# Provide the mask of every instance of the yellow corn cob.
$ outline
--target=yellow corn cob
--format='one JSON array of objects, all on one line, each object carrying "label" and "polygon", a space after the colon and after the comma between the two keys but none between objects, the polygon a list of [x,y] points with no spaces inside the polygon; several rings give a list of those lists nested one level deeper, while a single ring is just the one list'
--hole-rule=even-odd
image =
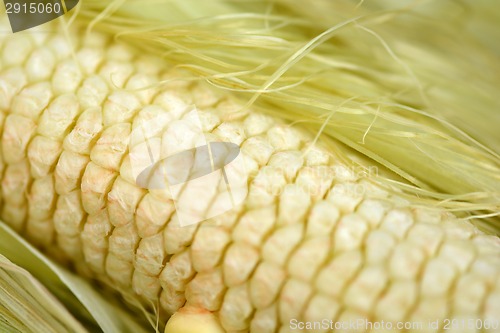
[{"label": "yellow corn cob", "polygon": [[[329,320],[340,322],[362,319],[372,322],[415,322],[423,333],[441,330],[447,319],[480,319],[499,320],[500,316],[500,242],[497,237],[484,234],[469,223],[441,210],[419,207],[381,188],[349,169],[322,147],[311,146],[313,135],[255,111],[242,119],[226,121],[227,115],[242,107],[230,97],[214,92],[204,84],[179,81],[139,91],[131,90],[181,75],[158,60],[96,33],[85,36],[73,31],[69,40],[62,34],[17,34],[0,36],[1,218],[19,232],[60,261],[71,263],[79,273],[116,286],[121,291],[132,292],[146,304],[160,304],[162,320],[176,313],[166,332],[177,332],[178,324],[196,330],[196,321],[185,321],[191,316],[206,315],[215,332],[220,324],[226,332],[301,332],[293,326],[297,322]],[[179,120],[189,105],[197,106],[205,132],[212,141],[227,141],[240,145],[246,168],[251,172],[247,200],[233,210],[194,226],[180,227],[172,199],[159,190],[146,190],[137,186],[131,168],[128,143],[134,120],[156,113],[168,113]],[[428,327],[427,322],[439,320],[439,329]],[[316,328],[313,332],[327,332],[327,328]]]}]

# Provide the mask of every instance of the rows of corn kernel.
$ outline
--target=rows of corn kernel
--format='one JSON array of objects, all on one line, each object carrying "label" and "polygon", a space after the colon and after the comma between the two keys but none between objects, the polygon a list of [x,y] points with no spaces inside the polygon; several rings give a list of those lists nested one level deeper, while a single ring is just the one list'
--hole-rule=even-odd
[{"label": "rows of corn kernel", "polygon": [[[445,318],[500,319],[500,243],[498,237],[483,235],[470,224],[438,210],[411,207],[408,202],[379,189],[352,171],[342,166],[324,149],[309,146],[313,138],[306,133],[258,113],[233,121],[223,121],[225,115],[240,108],[231,98],[213,92],[203,84],[178,81],[144,90],[131,91],[179,75],[156,58],[141,54],[103,35],[73,36],[68,40],[62,33],[31,33],[5,34],[0,36],[1,218],[31,241],[61,261],[71,263],[80,274],[109,282],[124,290],[131,290],[144,301],[160,302],[165,317],[187,304],[215,312],[226,331],[291,332],[290,320],[319,321],[326,319],[342,322],[364,318],[371,322],[398,321],[426,322],[438,319],[442,328]],[[136,186],[128,150],[129,136],[136,122],[165,112],[180,120],[192,104],[196,106],[209,140],[228,141],[240,145],[246,168],[251,174],[248,198],[235,209],[208,221],[188,227],[180,227],[172,198],[162,190],[145,190]],[[161,139],[164,131],[174,135],[182,129],[167,125],[157,136]],[[217,199],[214,193],[214,201],[202,203],[208,211]]]}]

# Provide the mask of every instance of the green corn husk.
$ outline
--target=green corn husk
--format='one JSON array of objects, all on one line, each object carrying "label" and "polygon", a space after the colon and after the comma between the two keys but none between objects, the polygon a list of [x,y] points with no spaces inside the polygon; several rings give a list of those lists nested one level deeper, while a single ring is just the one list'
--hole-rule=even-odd
[{"label": "green corn husk", "polygon": [[112,333],[116,332],[145,333],[151,331],[146,329],[147,325],[139,324],[133,316],[98,292],[92,287],[90,283],[54,263],[43,254],[19,236],[0,220],[0,332],[20,332],[24,333],[59,332],[73,332],[77,333],[96,332]]}]

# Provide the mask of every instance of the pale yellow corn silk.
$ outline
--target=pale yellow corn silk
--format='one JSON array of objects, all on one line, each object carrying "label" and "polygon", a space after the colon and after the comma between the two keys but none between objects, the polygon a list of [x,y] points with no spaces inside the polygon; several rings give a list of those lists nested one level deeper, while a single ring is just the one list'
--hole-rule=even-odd
[{"label": "pale yellow corn silk", "polygon": [[[475,6],[451,2],[378,2],[381,8],[370,8],[371,4],[317,0],[318,8],[293,2],[193,1],[86,1],[47,33],[0,34],[1,218],[47,254],[87,278],[120,292],[129,303],[140,303],[156,318],[160,332],[171,314],[165,333],[198,331],[200,324],[209,332],[292,332],[291,322],[331,320],[343,322],[365,318],[370,321],[427,323],[438,319],[441,328],[447,319],[494,321],[500,317],[500,242],[498,237],[479,230],[470,216],[486,215],[481,226],[498,232],[499,134],[495,131],[498,67],[495,46],[484,36],[476,41],[476,25],[461,23]],[[167,190],[149,190],[137,187],[130,137],[143,121],[160,119],[159,130],[149,134],[153,149],[170,151],[173,138],[194,137],[193,128],[180,125],[195,106],[206,140],[239,144],[248,176],[248,195],[242,205],[201,223],[181,228],[175,200]],[[186,188],[179,195],[207,214],[219,208],[226,188],[220,185],[201,202],[199,194]],[[425,325],[421,331],[434,331]]]},{"label": "pale yellow corn silk", "polygon": [[[499,20],[498,2],[490,1],[387,1],[365,2],[316,0],[313,7],[306,1],[300,2],[283,0],[270,3],[265,1],[217,1],[207,6],[193,0],[180,5],[176,2],[118,2],[87,1],[81,12],[81,20],[89,23],[89,28],[105,30],[152,53],[162,54],[173,63],[192,70],[212,84],[233,91],[249,103],[233,114],[233,118],[245,114],[250,104],[257,104],[266,112],[304,124],[317,130],[323,125],[321,133],[336,139],[394,172],[414,186],[405,188],[411,193],[436,199],[433,203],[466,215],[499,216],[500,180],[499,166],[500,136],[496,128],[499,121],[498,80],[500,73],[495,35],[484,35],[484,27],[495,27]],[[474,221],[482,228],[498,233],[498,219]]]}]

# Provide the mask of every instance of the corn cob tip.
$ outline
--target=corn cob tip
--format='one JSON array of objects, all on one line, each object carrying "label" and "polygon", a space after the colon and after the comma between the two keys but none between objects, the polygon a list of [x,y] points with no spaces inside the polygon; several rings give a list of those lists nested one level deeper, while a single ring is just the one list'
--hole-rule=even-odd
[{"label": "corn cob tip", "polygon": [[178,310],[169,320],[166,325],[164,333],[225,333],[224,329],[221,326],[218,319],[212,312],[203,309],[187,306]]}]

